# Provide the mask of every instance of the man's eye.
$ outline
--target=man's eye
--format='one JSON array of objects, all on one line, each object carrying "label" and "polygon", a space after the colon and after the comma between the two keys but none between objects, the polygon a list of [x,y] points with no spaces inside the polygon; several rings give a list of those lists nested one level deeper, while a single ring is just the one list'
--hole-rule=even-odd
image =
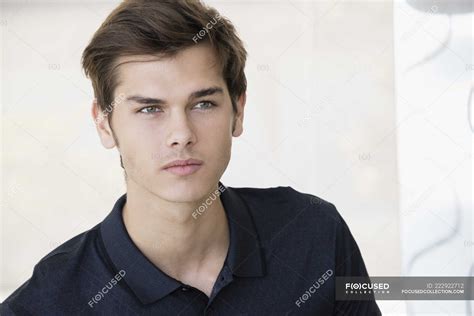
[{"label": "man's eye", "polygon": [[197,103],[195,107],[199,105],[204,105],[200,107],[202,108],[200,109],[202,109],[206,110],[212,108],[216,106],[213,102],[209,101],[201,101]]},{"label": "man's eye", "polygon": [[150,114],[158,112],[159,108],[155,106],[148,106],[144,108],[143,108],[138,111],[140,113],[146,114]]}]

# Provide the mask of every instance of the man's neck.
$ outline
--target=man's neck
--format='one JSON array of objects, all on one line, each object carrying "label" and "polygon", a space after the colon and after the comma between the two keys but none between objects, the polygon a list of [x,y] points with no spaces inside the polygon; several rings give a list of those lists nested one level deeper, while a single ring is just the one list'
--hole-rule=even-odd
[{"label": "man's neck", "polygon": [[229,242],[229,235],[227,218],[220,198],[216,198],[212,204],[198,217],[193,217],[193,213],[203,202],[198,200],[194,203],[172,203],[162,199],[147,191],[127,189],[127,200],[123,210],[123,220],[128,233],[135,244],[146,257],[159,268],[170,276],[183,280],[190,279],[200,273],[213,273],[220,270],[228,250]]}]

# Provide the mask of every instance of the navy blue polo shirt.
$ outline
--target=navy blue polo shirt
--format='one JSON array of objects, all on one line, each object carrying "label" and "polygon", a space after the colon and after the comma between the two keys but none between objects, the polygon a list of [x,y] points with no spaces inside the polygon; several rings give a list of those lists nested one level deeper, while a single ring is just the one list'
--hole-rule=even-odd
[{"label": "navy blue polo shirt", "polygon": [[333,204],[313,195],[299,192],[290,187],[258,188],[230,188],[219,182],[220,196],[229,223],[230,243],[227,256],[209,297],[199,290],[167,275],[149,261],[132,242],[123,223],[122,211],[126,198],[126,193],[118,199],[109,215],[98,225],[64,243],[47,255],[36,264],[31,277],[2,303],[0,309],[0,315],[225,315],[381,315],[375,301],[335,301],[335,276],[367,276],[366,268],[358,247],[347,225]]}]

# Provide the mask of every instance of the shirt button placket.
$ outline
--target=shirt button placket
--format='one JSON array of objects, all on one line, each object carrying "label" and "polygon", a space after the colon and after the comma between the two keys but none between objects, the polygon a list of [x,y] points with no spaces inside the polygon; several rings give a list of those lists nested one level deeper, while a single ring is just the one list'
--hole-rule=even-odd
[{"label": "shirt button placket", "polygon": [[204,315],[212,315],[214,314],[214,310],[213,307],[209,306],[210,307],[206,308]]}]

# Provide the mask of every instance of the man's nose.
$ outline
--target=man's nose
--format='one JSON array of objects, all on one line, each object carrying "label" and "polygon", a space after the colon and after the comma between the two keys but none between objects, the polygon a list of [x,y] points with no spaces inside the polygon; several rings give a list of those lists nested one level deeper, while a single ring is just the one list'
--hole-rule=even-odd
[{"label": "man's nose", "polygon": [[179,112],[171,113],[168,129],[169,133],[167,141],[167,145],[171,147],[179,146],[184,147],[188,146],[196,141],[196,137],[194,131],[194,127],[192,122],[189,117],[188,113],[180,110]]}]

